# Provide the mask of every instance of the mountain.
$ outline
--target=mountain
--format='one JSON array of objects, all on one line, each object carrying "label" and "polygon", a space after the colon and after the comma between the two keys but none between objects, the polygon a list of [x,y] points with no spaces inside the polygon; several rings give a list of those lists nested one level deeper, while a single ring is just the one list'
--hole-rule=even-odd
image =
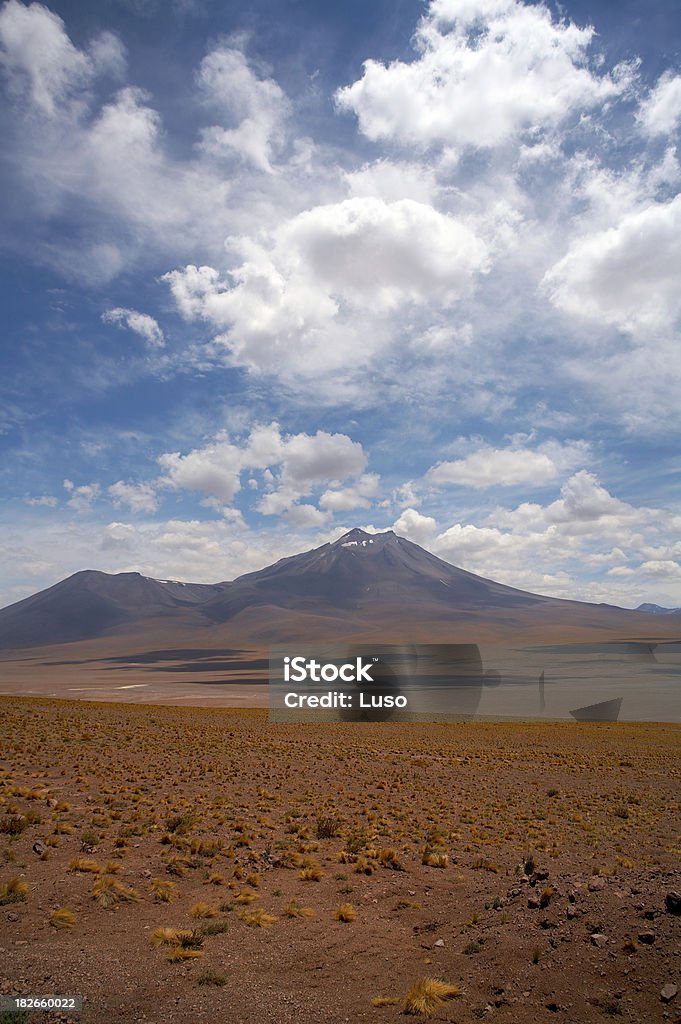
[{"label": "mountain", "polygon": [[681,613],[681,608],[668,608],[652,603],[642,603],[634,610],[657,615],[666,615]]},{"label": "mountain", "polygon": [[135,572],[112,574],[86,569],[47,589],[0,610],[0,648],[17,648],[45,644],[67,643],[99,636],[144,618],[162,615],[179,608],[193,608],[221,592],[221,586],[154,580]]},{"label": "mountain", "polygon": [[334,541],[227,582],[210,585],[157,580],[134,573],[109,574],[93,571],[80,572],[56,585],[0,611],[0,648],[17,649],[107,638],[122,652],[155,642],[169,649],[224,648],[224,644],[255,645],[292,640],[325,640],[354,637],[443,641],[467,634],[476,638],[482,633],[515,638],[555,634],[563,630],[602,636],[650,635],[657,617],[610,606],[549,598],[515,589],[457,568],[390,531],[372,535],[355,528]]}]

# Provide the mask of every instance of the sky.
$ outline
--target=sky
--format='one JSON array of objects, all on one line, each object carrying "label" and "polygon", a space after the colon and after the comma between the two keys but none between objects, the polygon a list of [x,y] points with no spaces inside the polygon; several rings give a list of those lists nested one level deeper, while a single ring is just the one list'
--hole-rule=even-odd
[{"label": "sky", "polygon": [[1,158],[0,605],[12,603],[84,568],[204,582],[224,581],[335,538],[351,527],[396,531],[463,569],[536,593],[634,607],[643,601],[681,607],[681,194],[681,15],[676,0],[528,3],[517,0],[387,0],[326,5],[308,0],[104,0],[34,3],[8,0],[0,8]]}]

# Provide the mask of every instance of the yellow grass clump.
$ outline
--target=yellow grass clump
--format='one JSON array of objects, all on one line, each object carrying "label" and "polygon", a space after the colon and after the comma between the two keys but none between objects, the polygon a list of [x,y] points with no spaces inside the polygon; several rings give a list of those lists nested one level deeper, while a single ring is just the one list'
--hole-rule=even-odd
[{"label": "yellow grass clump", "polygon": [[248,904],[255,901],[259,899],[258,894],[248,890],[243,890],[235,897],[235,902],[242,904]]},{"label": "yellow grass clump", "polygon": [[441,980],[430,977],[425,977],[414,984],[409,990],[405,998],[405,1014],[412,1015],[429,1015],[443,1005],[445,1001],[452,999],[460,995],[459,988]]},{"label": "yellow grass clump", "polygon": [[25,881],[16,876],[5,882],[0,885],[0,905],[16,902],[25,902],[29,887]]},{"label": "yellow grass clump", "polygon": [[176,887],[175,883],[161,879],[156,878],[151,880],[151,891],[156,902],[164,902],[169,903],[175,898],[176,892]]},{"label": "yellow grass clump", "polygon": [[74,872],[91,873],[97,874],[101,873],[103,869],[95,860],[82,857],[76,857],[71,860],[69,864],[69,870]]},{"label": "yellow grass clump", "polygon": [[250,910],[246,909],[242,911],[239,916],[249,927],[270,928],[277,920],[276,916],[268,914],[261,908]]},{"label": "yellow grass clump", "polygon": [[103,875],[94,883],[92,890],[92,896],[103,908],[108,908],[120,902],[135,902],[141,899],[140,893],[111,876]]},{"label": "yellow grass clump", "polygon": [[356,912],[353,906],[348,903],[343,903],[337,907],[334,913],[334,919],[341,922],[348,923],[356,919]]},{"label": "yellow grass clump", "polygon": [[75,925],[76,919],[76,915],[72,912],[65,908],[60,908],[53,911],[50,916],[50,924],[57,929],[70,929]]},{"label": "yellow grass clump", "polygon": [[192,917],[197,918],[212,918],[218,916],[219,912],[216,908],[205,902],[199,901],[192,907],[190,912]]},{"label": "yellow grass clump", "polygon": [[315,913],[313,909],[307,907],[303,907],[296,899],[291,899],[282,909],[283,915],[289,918],[306,918],[314,916]]}]

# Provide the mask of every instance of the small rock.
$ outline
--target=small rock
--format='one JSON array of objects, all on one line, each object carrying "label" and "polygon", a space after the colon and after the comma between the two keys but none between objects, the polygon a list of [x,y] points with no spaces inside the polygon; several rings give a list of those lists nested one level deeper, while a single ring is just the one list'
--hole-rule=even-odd
[{"label": "small rock", "polygon": [[577,915],[575,910],[572,906],[568,906],[566,910],[566,916],[568,920],[573,920]]},{"label": "small rock", "polygon": [[7,920],[14,923],[18,921],[19,919],[19,915],[13,912],[9,912],[6,916],[7,916]]},{"label": "small rock", "polygon": [[588,890],[591,892],[595,892],[603,890],[605,886],[605,880],[597,876],[590,879],[588,885]]},{"label": "small rock", "polygon": [[654,932],[650,931],[644,931],[639,933],[638,938],[641,943],[651,945],[656,941],[656,936]]},{"label": "small rock", "polygon": [[665,897],[665,907],[668,913],[676,915],[681,915],[681,895],[675,891],[669,891]]},{"label": "small rock", "polygon": [[595,933],[591,935],[591,943],[595,946],[599,947],[603,947],[608,941],[607,937],[601,933]]},{"label": "small rock", "polygon": [[534,897],[530,897],[527,902],[528,909],[538,909],[541,905],[539,899]]},{"label": "small rock", "polygon": [[660,993],[660,998],[662,1002],[667,1003],[671,1002],[676,996],[678,992],[678,988],[675,984],[667,983],[662,989]]},{"label": "small rock", "polygon": [[525,884],[529,883],[529,877],[525,874],[520,876],[518,880],[520,884]]},{"label": "small rock", "polygon": [[445,943],[443,939],[439,937],[439,939],[435,941],[434,946],[437,947],[444,947]]},{"label": "small rock", "polygon": [[40,855],[44,853],[46,849],[45,845],[42,841],[38,840],[33,845],[33,850],[36,854]]}]

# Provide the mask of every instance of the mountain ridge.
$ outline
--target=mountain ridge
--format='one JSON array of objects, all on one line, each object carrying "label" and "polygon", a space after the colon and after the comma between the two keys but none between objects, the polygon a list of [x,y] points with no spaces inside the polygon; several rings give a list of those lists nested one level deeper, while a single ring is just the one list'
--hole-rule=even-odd
[{"label": "mountain ridge", "polygon": [[185,637],[198,630],[204,633],[234,628],[240,637],[277,640],[327,632],[335,635],[339,629],[389,635],[411,628],[421,636],[446,635],[449,628],[462,628],[476,623],[503,624],[508,629],[569,624],[606,630],[659,621],[659,615],[586,602],[544,596],[514,588],[454,566],[391,530],[372,534],[355,527],[334,541],[283,559],[229,581],[207,584],[155,579],[136,572],[110,574],[97,570],[82,570],[44,590],[0,610],[0,648],[9,649],[74,642],[137,632],[147,623]]}]

